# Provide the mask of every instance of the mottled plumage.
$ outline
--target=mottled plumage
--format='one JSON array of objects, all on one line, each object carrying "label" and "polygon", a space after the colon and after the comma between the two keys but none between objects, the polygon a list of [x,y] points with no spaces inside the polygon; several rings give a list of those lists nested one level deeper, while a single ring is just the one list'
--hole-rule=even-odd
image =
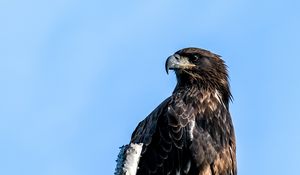
[{"label": "mottled plumage", "polygon": [[130,143],[143,143],[143,148],[139,164],[138,175],[146,175],[150,174],[163,175],[230,175],[236,175],[236,148],[234,131],[232,122],[229,111],[229,103],[231,98],[226,67],[221,57],[206,50],[195,48],[187,48],[179,51],[167,59],[166,64],[166,70],[171,69],[175,71],[177,79],[177,84],[172,95],[163,102],[150,114],[142,121],[138,125],[132,135]]}]

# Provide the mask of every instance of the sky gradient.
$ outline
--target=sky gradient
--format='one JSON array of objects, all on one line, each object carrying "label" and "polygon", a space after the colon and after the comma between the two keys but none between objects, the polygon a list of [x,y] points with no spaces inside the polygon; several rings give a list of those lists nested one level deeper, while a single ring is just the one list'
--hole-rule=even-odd
[{"label": "sky gradient", "polygon": [[300,2],[290,0],[282,1],[243,1],[232,0],[222,1],[178,1],[174,0],[132,1],[61,0],[43,1],[34,1],[0,0],[0,145],[0,174],[11,175],[104,175],[113,174],[119,146],[128,143],[132,132],[138,123],[166,98],[170,95],[176,83],[174,74],[166,75],[164,68],[166,58],[181,48],[193,46],[208,49],[222,56],[229,68],[231,87],[234,100],[230,107],[237,139],[238,171],[240,175],[293,174],[299,173],[300,149],[300,102],[299,56],[300,44]]}]

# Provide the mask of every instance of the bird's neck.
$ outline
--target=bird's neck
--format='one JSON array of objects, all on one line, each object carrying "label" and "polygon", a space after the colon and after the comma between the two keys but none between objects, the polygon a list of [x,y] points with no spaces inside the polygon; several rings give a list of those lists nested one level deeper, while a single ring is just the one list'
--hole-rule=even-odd
[{"label": "bird's neck", "polygon": [[222,106],[224,106],[228,109],[230,97],[226,94],[223,93],[222,89],[215,88],[211,86],[209,87],[205,86],[201,86],[201,84],[177,84],[173,92],[173,94],[181,95],[185,97],[187,97],[187,99],[191,98],[198,99],[202,103],[206,101],[210,102],[213,101],[217,103],[222,104]]},{"label": "bird's neck", "polygon": [[178,82],[173,92],[174,93],[182,91],[190,92],[199,91],[204,92],[208,91],[206,92],[211,92],[216,90],[217,89],[211,86],[203,86],[206,84],[197,83],[199,82],[194,83],[190,82]]}]

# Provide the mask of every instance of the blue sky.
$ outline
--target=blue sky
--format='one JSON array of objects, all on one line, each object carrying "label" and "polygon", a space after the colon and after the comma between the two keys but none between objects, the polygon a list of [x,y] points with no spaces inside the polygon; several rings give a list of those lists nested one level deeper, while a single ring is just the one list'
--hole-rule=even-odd
[{"label": "blue sky", "polygon": [[231,111],[236,130],[238,166],[239,174],[247,175],[284,174],[297,174],[300,160],[300,117],[299,107],[300,92],[299,70],[300,30],[300,3],[292,0],[282,1],[239,1],[235,0],[219,1],[170,1],[110,1],[82,0],[22,1],[12,0],[8,1],[0,0],[0,7],[0,136],[0,174],[11,175],[80,175],[113,174],[118,147],[128,142],[131,134],[138,122],[151,112],[159,103],[171,94],[176,82],[174,75],[167,75],[164,70],[164,63],[167,57],[179,49],[191,46],[205,48],[221,55],[229,67],[231,84],[234,101],[231,105]]}]

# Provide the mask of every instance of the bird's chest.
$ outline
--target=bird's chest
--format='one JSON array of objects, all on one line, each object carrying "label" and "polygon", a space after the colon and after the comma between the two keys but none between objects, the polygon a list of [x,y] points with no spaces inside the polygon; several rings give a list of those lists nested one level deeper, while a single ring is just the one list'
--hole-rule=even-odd
[{"label": "bird's chest", "polygon": [[214,136],[220,140],[220,128],[223,122],[224,118],[224,110],[225,106],[222,101],[221,94],[217,91],[210,92],[206,91],[193,91],[183,94],[177,94],[174,99],[174,103],[168,107],[168,124],[171,128],[171,132],[173,136],[177,136],[176,139],[184,138],[188,140],[192,140],[195,139],[195,130],[205,131]]}]

